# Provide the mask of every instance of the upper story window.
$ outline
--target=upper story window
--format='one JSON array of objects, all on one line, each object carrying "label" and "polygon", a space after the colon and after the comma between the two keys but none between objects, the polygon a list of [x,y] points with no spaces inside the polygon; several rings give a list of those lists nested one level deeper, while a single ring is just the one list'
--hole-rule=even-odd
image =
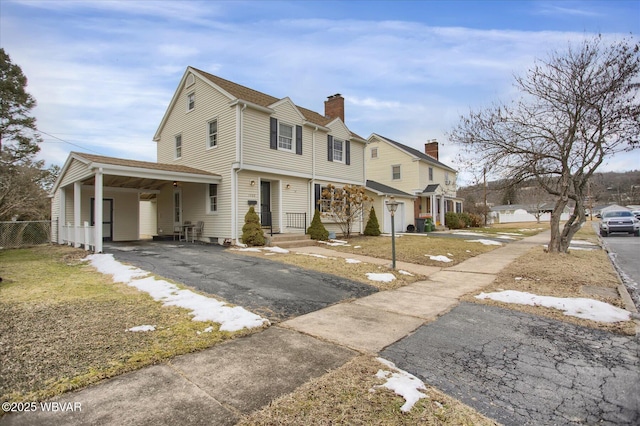
[{"label": "upper story window", "polygon": [[207,213],[213,213],[217,212],[218,206],[218,184],[209,184],[208,192],[207,205]]},{"label": "upper story window", "polygon": [[345,161],[343,159],[344,141],[334,138],[333,141],[333,161],[341,162]]},{"label": "upper story window", "polygon": [[433,167],[429,167],[428,171],[429,175],[429,181],[433,181]]},{"label": "upper story window", "polygon": [[371,158],[374,159],[378,158],[378,148],[376,147],[372,147],[370,151],[371,155]]},{"label": "upper story window", "polygon": [[193,74],[189,74],[187,78],[186,85],[187,87],[193,85],[195,82],[195,78]]},{"label": "upper story window", "polygon": [[181,134],[175,136],[175,158],[178,159],[182,157],[182,138]]},{"label": "upper story window", "polygon": [[195,107],[195,92],[192,92],[187,95],[187,112],[192,111]]},{"label": "upper story window", "polygon": [[452,183],[449,177],[449,172],[445,171],[445,184],[448,185]]},{"label": "upper story window", "polygon": [[218,143],[218,126],[217,119],[215,119],[208,122],[207,125],[208,136],[207,137],[207,147],[210,148],[216,147]]},{"label": "upper story window", "polygon": [[393,165],[392,168],[392,179],[395,180],[400,180],[401,178],[401,166],[399,165]]},{"label": "upper story window", "polygon": [[278,149],[293,150],[294,127],[283,123],[279,123],[278,144]]}]

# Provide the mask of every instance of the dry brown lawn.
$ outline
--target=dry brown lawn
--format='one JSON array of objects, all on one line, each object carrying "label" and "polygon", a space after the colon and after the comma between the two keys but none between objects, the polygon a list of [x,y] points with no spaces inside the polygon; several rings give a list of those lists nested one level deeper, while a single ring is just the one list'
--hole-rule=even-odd
[{"label": "dry brown lawn", "polygon": [[328,425],[337,424],[360,425],[469,425],[488,426],[496,423],[458,401],[427,385],[424,392],[428,397],[420,399],[408,413],[401,412],[400,407],[405,403],[404,399],[388,389],[376,387],[384,383],[384,379],[376,378],[379,369],[391,371],[371,356],[362,355],[347,363],[341,367],[305,384],[292,393],[279,398],[263,409],[243,418],[239,425]]},{"label": "dry brown lawn", "polygon": [[[572,250],[567,254],[547,254],[543,247],[534,247],[525,255],[519,258],[498,274],[496,280],[482,291],[487,292],[510,290],[522,291],[544,296],[592,298],[622,308],[626,307],[617,290],[620,281],[606,253],[596,245],[594,250]],[[631,335],[635,334],[635,325],[633,321],[629,321],[612,324],[587,320],[565,315],[559,310],[537,306],[530,306],[498,302],[488,299],[479,300],[468,294],[463,300],[494,305],[553,318],[559,320],[590,327]],[[574,240],[581,240],[596,243],[598,239],[591,226],[591,222],[587,222],[583,228],[575,235]]]},{"label": "dry brown lawn", "polygon": [[[176,355],[199,350],[247,332],[230,333],[218,331],[219,324],[211,322],[194,322],[186,309],[164,306],[144,293],[123,284],[114,284],[110,277],[99,273],[80,260],[87,252],[63,246],[43,246],[29,249],[0,251],[0,317],[0,400],[14,402],[43,400],[63,392],[79,388],[106,378],[162,361]],[[157,326],[155,332],[127,332],[130,327],[149,324]],[[198,333],[210,326],[215,327],[212,333]]]}]

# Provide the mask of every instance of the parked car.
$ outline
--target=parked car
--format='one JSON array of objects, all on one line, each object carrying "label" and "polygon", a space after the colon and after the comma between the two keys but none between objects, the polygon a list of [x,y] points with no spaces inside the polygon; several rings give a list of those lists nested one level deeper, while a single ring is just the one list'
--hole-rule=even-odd
[{"label": "parked car", "polygon": [[640,220],[640,210],[636,210],[632,211],[632,213],[636,218]]},{"label": "parked car", "polygon": [[600,225],[600,236],[607,237],[610,233],[621,232],[634,234],[635,236],[640,237],[640,220],[634,216],[631,211],[623,210],[618,210],[614,211],[608,211],[603,213]]}]

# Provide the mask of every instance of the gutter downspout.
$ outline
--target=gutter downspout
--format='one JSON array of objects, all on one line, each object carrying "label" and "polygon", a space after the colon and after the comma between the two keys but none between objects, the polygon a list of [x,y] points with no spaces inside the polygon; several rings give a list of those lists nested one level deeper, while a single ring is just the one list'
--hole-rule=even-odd
[{"label": "gutter downspout", "polygon": [[318,130],[318,126],[315,127],[312,133],[312,177],[309,182],[309,206],[311,207],[308,222],[305,226],[310,226],[312,220],[315,213],[316,206],[314,206],[315,196],[315,187],[316,165],[316,153],[315,148],[316,134]]},{"label": "gutter downspout", "polygon": [[236,245],[241,245],[237,231],[238,227],[238,220],[237,216],[239,195],[238,197],[238,173],[243,170],[243,113],[248,104],[244,103],[242,108],[236,108],[237,115],[236,120],[237,120],[236,139],[237,142],[236,147],[236,161],[232,166],[232,205],[231,212],[232,216],[231,220],[232,232],[232,240],[235,240]]}]

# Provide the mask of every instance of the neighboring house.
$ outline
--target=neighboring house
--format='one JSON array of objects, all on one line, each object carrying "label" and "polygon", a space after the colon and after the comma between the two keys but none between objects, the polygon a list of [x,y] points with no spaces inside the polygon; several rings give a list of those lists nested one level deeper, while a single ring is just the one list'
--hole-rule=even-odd
[{"label": "neighboring house", "polygon": [[[370,204],[374,207],[382,233],[391,233],[391,215],[385,204],[393,197],[398,204],[394,218],[395,232],[403,232],[407,231],[407,226],[411,225],[415,227],[414,222],[413,207],[416,197],[412,195],[372,180],[366,180],[366,186],[367,194],[373,200]],[[368,218],[369,210],[365,211],[365,223]]]},{"label": "neighboring house", "polygon": [[[324,115],[295,105],[290,98],[276,98],[188,66],[153,138],[157,143],[157,163],[138,162],[75,153],[71,154],[53,190],[52,217],[64,225],[70,223],[73,228],[81,227],[85,221],[98,222],[113,209],[112,224],[92,231],[96,238],[110,237],[114,240],[134,240],[139,238],[139,201],[141,194],[153,194],[156,200],[158,235],[171,235],[186,222],[205,224],[200,240],[217,243],[240,243],[245,214],[252,205],[260,215],[263,225],[279,233],[304,232],[309,225],[315,209],[328,204],[321,201],[322,189],[328,185],[365,185],[364,157],[366,140],[350,131],[344,123],[344,98],[338,94],[327,98]],[[91,199],[104,200],[93,215],[87,208]],[[324,215],[325,226],[331,230],[339,230],[328,215]],[[55,237],[59,241],[70,236],[68,228]],[[118,203],[119,194],[130,194],[130,199]],[[96,240],[96,251],[101,248]]]},{"label": "neighboring house", "polygon": [[[550,222],[551,214],[555,206],[553,203],[544,203],[539,206],[518,204],[501,205],[490,207],[489,218],[491,222],[498,223],[537,222]],[[565,206],[560,220],[564,221],[568,220],[573,210],[570,206]]]},{"label": "neighboring house", "polygon": [[365,155],[367,178],[379,183],[399,190],[416,197],[412,206],[406,206],[410,213],[411,221],[405,225],[415,224],[415,219],[433,217],[435,224],[444,224],[445,213],[450,211],[455,212],[462,212],[462,199],[456,196],[457,189],[456,184],[457,171],[450,167],[438,161],[438,142],[432,141],[425,144],[425,153],[390,139],[374,133],[368,138],[367,151]]}]

